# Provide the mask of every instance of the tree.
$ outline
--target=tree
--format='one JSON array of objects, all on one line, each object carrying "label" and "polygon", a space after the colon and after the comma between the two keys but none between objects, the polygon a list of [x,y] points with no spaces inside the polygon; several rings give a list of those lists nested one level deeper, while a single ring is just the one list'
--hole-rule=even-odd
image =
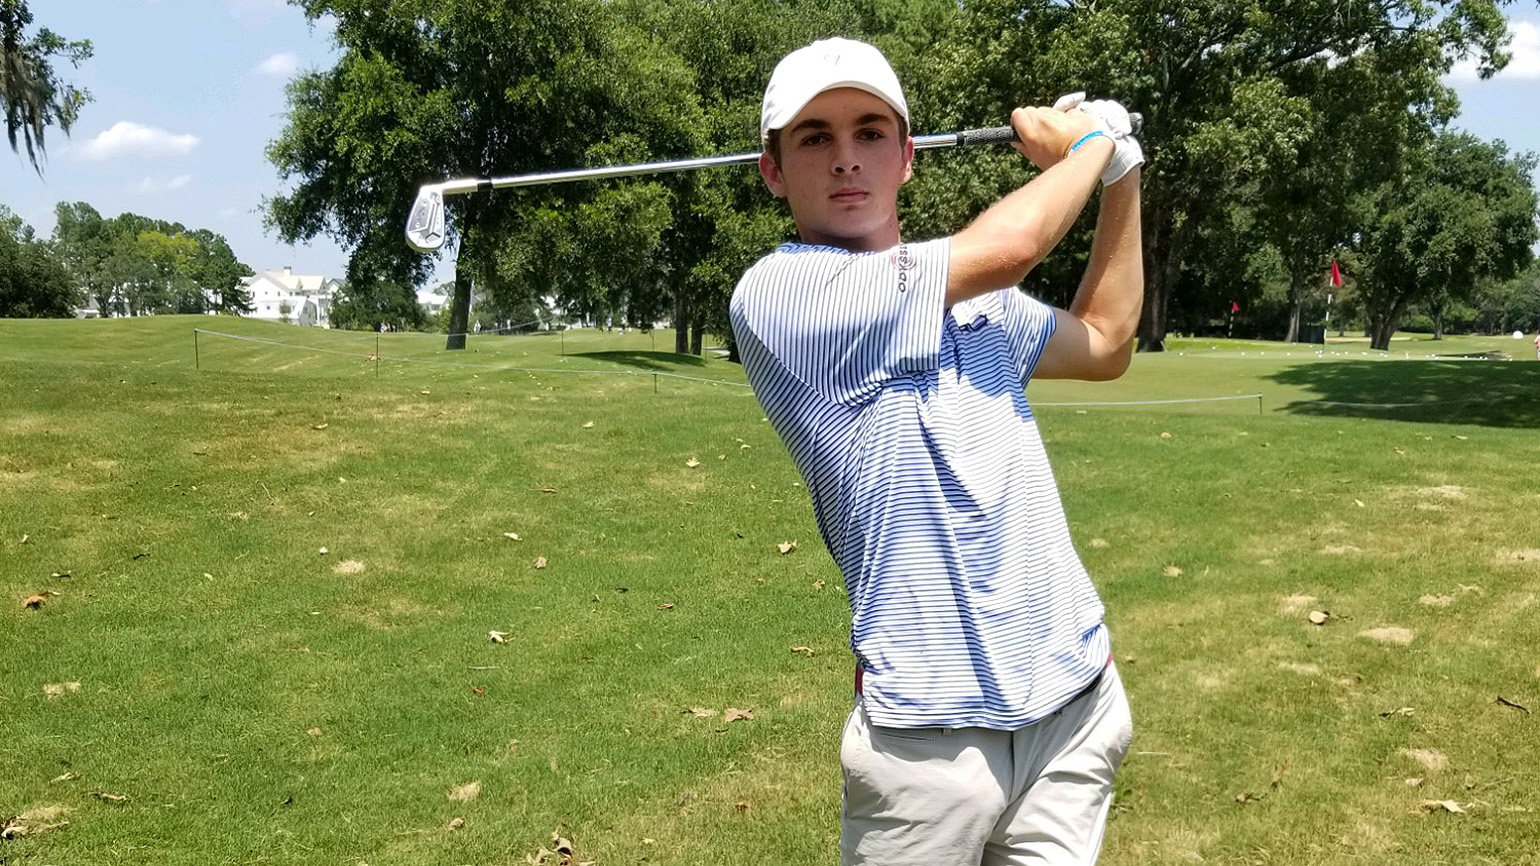
[{"label": "tree", "polygon": [[342,329],[379,331],[384,329],[401,330],[419,329],[429,324],[426,314],[417,301],[413,286],[381,280],[364,283],[348,283],[338,292],[330,313],[330,320],[333,327]]},{"label": "tree", "polygon": [[[289,121],[267,152],[282,177],[298,179],[294,191],[269,202],[269,222],[290,242],[326,232],[351,251],[347,281],[361,284],[384,278],[408,286],[422,283],[432,261],[409,251],[400,233],[419,184],[451,177],[487,176],[594,164],[615,156],[661,158],[685,156],[697,149],[691,119],[696,115],[686,65],[620,19],[610,4],[593,0],[510,0],[496,4],[471,0],[305,0],[303,7],[310,18],[334,15],[341,57],[334,69],[304,74],[289,84]],[[503,240],[542,211],[566,211],[614,190],[589,184],[454,198],[449,209],[450,245],[458,251],[448,348],[463,348],[471,291],[494,278]]]},{"label": "tree", "polygon": [[87,295],[95,300],[103,316],[177,312],[198,313],[210,311],[250,313],[250,298],[239,281],[254,272],[236,258],[224,236],[205,229],[188,230],[184,226],[128,213],[106,220],[86,202],[57,204],[54,243],[61,260]]},{"label": "tree", "polygon": [[1445,73],[1456,58],[1475,54],[1487,75],[1502,62],[1505,25],[1496,0],[1110,0],[1095,2],[1042,3],[1035,0],[982,0],[964,5],[964,16],[953,38],[934,52],[942,77],[941,92],[952,95],[950,111],[971,122],[998,122],[1014,104],[1040,104],[1071,88],[1113,95],[1146,115],[1143,140],[1148,159],[1143,179],[1146,295],[1139,331],[1140,351],[1162,351],[1170,308],[1184,263],[1207,225],[1227,219],[1230,206],[1254,200],[1267,179],[1298,170],[1307,153],[1312,125],[1306,70],[1370,52],[1405,55],[1426,67],[1418,79]]},{"label": "tree", "polygon": [[53,253],[50,245],[35,238],[33,229],[0,204],[0,318],[69,317],[73,315],[78,293],[69,272]]},{"label": "tree", "polygon": [[1411,304],[1442,299],[1473,299],[1477,282],[1484,278],[1511,279],[1530,263],[1537,236],[1537,197],[1532,181],[1536,158],[1530,154],[1510,158],[1502,142],[1485,143],[1467,134],[1441,133],[1403,176],[1376,189],[1358,203],[1364,228],[1358,247],[1369,263],[1361,287],[1373,348],[1384,350]]},{"label": "tree", "polygon": [[46,28],[41,28],[35,36],[28,37],[25,32],[34,20],[25,0],[0,0],[0,107],[4,110],[7,136],[13,151],[19,153],[23,144],[34,170],[41,174],[40,156],[45,152],[45,129],[51,125],[68,134],[81,109],[92,98],[88,91],[64,83],[57,78],[52,64],[56,60],[63,60],[76,67],[93,54],[90,41],[68,41]]}]

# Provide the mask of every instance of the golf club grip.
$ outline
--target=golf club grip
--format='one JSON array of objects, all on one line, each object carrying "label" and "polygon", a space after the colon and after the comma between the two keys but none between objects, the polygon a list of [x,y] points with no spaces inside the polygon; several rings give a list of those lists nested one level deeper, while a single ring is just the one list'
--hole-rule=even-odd
[{"label": "golf club grip", "polygon": [[[1013,142],[1017,140],[1014,128],[1010,126],[995,127],[964,130],[956,133],[958,146],[965,146]],[[1142,114],[1131,112],[1129,116],[1133,135],[1137,136],[1142,133],[1143,119]]]}]

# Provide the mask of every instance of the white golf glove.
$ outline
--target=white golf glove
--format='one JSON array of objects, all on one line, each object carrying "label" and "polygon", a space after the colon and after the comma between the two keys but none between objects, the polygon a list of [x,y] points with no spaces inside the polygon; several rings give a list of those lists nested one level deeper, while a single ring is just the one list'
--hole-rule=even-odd
[{"label": "white golf glove", "polygon": [[1132,125],[1129,113],[1121,104],[1112,100],[1097,100],[1085,101],[1085,92],[1074,92],[1060,97],[1054,104],[1055,109],[1067,111],[1077,109],[1090,115],[1098,121],[1098,127],[1113,139],[1115,147],[1114,153],[1101,178],[1104,187],[1120,180],[1133,168],[1144,163],[1142,148],[1132,134]]}]

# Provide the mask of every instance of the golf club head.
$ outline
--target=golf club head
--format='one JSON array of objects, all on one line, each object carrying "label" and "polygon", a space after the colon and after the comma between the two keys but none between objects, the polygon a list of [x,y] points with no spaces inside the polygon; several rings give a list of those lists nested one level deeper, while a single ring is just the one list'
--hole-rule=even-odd
[{"label": "golf club head", "polygon": [[445,239],[445,212],[442,191],[434,185],[422,187],[412,208],[406,228],[405,233],[409,245],[420,252],[432,252],[441,248]]}]

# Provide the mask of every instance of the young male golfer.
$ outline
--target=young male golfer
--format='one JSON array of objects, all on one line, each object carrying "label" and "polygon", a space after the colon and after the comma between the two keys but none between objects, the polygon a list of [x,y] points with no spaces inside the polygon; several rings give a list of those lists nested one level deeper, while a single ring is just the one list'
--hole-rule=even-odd
[{"label": "young male golfer", "polygon": [[[1032,376],[1110,380],[1127,368],[1142,296],[1138,143],[1128,136],[1128,115],[1113,102],[1088,103],[1075,110],[1023,107],[1012,114],[1020,151],[1043,171],[954,236],[913,244],[902,239],[896,213],[897,188],[909,179],[913,152],[906,102],[890,64],[870,45],[837,38],[801,48],[778,64],[763,98],[761,172],[770,189],[788,201],[803,242],[783,245],[746,272],[732,297],[731,316],[747,376],[806,482],[824,542],[843,573],[852,609],[857,696],[841,740],[844,786],[841,849],[846,864],[1091,864],[1098,856],[1116,771],[1133,733],[1128,708],[1111,653],[1101,602],[1074,549],[1052,475],[1024,388]],[[1099,183],[1103,189],[1091,260],[1069,311],[1049,308],[1013,288],[1063,237]]]}]

